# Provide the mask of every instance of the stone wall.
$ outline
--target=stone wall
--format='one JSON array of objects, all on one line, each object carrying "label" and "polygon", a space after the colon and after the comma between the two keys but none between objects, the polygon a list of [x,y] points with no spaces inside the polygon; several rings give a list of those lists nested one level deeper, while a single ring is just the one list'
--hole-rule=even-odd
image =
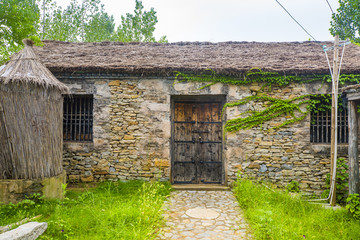
[{"label": "stone wall", "polygon": [[[207,88],[199,90],[206,83],[198,83],[194,82],[173,84],[173,79],[161,78],[141,78],[125,76],[107,77],[89,77],[69,78],[63,75],[58,78],[69,86],[73,94],[94,94],[94,140],[90,143],[76,143],[66,142],[64,148],[64,164],[70,181],[93,182],[91,181],[141,179],[146,180],[155,179],[170,180],[171,97],[181,95],[224,95],[228,102],[240,99],[244,97],[256,94],[262,87],[256,83],[249,86],[231,86],[218,83]],[[263,125],[256,129],[244,130],[234,133],[227,133],[225,137],[223,158],[227,182],[235,181],[238,170],[256,178],[265,178],[278,185],[284,186],[292,180],[298,181],[302,190],[318,193],[324,188],[326,175],[329,171],[329,159],[330,145],[310,144],[310,116],[301,122],[277,130],[266,131],[272,127],[280,124],[288,118],[284,116]],[[283,98],[291,98],[308,93],[325,93],[329,91],[329,86],[325,85],[318,91],[322,83],[292,85],[284,88],[272,88],[267,94]],[[234,108],[228,108],[225,115],[225,119],[230,119],[249,109],[261,109],[261,105],[251,103]],[[346,156],[347,144],[340,147],[340,155]]]},{"label": "stone wall", "polygon": [[4,204],[12,203],[16,203],[21,201],[34,194],[38,194],[42,195],[46,199],[63,199],[64,195],[63,186],[66,182],[66,175],[65,171],[57,176],[49,177],[41,179],[0,179],[0,203],[6,203]]}]

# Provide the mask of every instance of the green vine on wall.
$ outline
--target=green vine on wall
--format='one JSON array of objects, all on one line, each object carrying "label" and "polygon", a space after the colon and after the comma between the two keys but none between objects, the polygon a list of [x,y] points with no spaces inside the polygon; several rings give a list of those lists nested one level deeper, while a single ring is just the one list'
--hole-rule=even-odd
[{"label": "green vine on wall", "polygon": [[[208,83],[199,89],[203,89],[217,83],[221,83],[235,85],[245,85],[253,83],[263,83],[262,88],[257,92],[255,96],[249,96],[234,102],[224,104],[222,112],[222,116],[227,107],[234,107],[246,104],[250,102],[262,102],[264,107],[262,110],[250,110],[246,111],[236,118],[228,120],[225,125],[225,131],[230,132],[234,132],[243,129],[249,129],[260,126],[264,123],[280,116],[286,116],[287,120],[269,129],[276,129],[301,121],[311,112],[316,113],[330,110],[331,95],[327,94],[316,95],[308,94],[290,99],[282,99],[269,96],[259,92],[268,86],[271,91],[271,87],[275,85],[283,88],[291,83],[307,83],[316,81],[331,82],[331,77],[327,75],[290,76],[282,75],[276,72],[265,72],[258,68],[253,68],[237,78],[221,75],[210,69],[201,74],[187,74],[179,72],[175,72],[175,80],[174,84],[178,82],[186,82],[191,81]],[[339,84],[352,83],[360,83],[360,75],[352,74],[342,74],[339,79]],[[338,101],[341,107],[342,100]]]},{"label": "green vine on wall", "polygon": [[[263,71],[259,68],[251,68],[248,72],[241,74],[238,78],[217,74],[214,70],[210,69],[205,70],[202,74],[186,74],[175,70],[175,81],[182,82],[190,81],[201,82],[210,82],[210,83],[200,88],[202,89],[217,83],[220,83],[236,85],[244,85],[254,83],[263,83],[268,86],[274,85],[282,87],[290,84],[291,83],[306,83],[318,81],[331,82],[331,75],[317,75],[315,74],[303,76],[291,75],[282,75],[276,72],[269,72]],[[352,83],[356,84],[360,83],[360,74],[342,74],[339,78],[339,84],[343,85],[346,83]]]},{"label": "green vine on wall", "polygon": [[277,129],[282,127],[302,120],[306,117],[310,110],[309,105],[306,106],[306,110],[304,111],[299,108],[303,105],[311,102],[310,95],[305,95],[293,98],[294,99],[284,99],[274,98],[269,96],[263,95],[256,95],[247,97],[235,102],[225,104],[223,109],[223,113],[227,107],[233,107],[245,104],[251,101],[259,102],[259,101],[263,102],[263,106],[267,106],[265,109],[256,111],[256,110],[251,111],[251,110],[245,112],[246,116],[228,120],[225,125],[225,130],[229,132],[237,131],[243,129],[250,129],[254,127],[257,127],[270,120],[280,116],[287,116],[291,118],[272,128],[273,129]]}]

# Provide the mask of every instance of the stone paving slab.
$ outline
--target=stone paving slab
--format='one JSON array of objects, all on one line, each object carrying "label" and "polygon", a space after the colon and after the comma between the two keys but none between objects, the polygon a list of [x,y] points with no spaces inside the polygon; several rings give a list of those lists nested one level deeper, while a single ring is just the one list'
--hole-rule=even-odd
[{"label": "stone paving slab", "polygon": [[229,240],[236,239],[251,239],[251,235],[247,231],[247,225],[245,221],[242,217],[242,214],[237,202],[231,191],[199,191],[184,190],[172,192],[165,206],[166,210],[165,217],[167,220],[166,226],[158,239],[200,239],[204,240],[223,239]]}]

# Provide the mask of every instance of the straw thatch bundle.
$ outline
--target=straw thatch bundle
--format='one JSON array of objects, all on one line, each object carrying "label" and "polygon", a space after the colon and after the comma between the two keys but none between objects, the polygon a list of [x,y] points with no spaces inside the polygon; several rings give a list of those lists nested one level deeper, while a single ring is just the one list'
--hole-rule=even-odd
[{"label": "straw thatch bundle", "polygon": [[33,50],[31,40],[24,40],[25,48],[11,59],[0,71],[0,179],[32,179],[56,176],[62,172],[62,129],[63,99],[61,94],[68,91],[67,87],[56,79],[52,74],[39,60]]}]

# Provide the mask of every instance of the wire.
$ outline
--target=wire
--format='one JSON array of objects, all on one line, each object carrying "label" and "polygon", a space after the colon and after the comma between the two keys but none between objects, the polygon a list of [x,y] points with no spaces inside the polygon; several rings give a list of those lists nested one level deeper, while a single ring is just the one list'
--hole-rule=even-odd
[{"label": "wire", "polygon": [[288,12],[286,8],[282,5],[281,4],[278,0],[275,0],[288,14],[304,31],[313,39],[316,41],[317,41],[302,25]]},{"label": "wire", "polygon": [[326,0],[327,3],[332,13],[333,15],[334,13],[334,12],[329,2],[327,1],[329,0]]}]

